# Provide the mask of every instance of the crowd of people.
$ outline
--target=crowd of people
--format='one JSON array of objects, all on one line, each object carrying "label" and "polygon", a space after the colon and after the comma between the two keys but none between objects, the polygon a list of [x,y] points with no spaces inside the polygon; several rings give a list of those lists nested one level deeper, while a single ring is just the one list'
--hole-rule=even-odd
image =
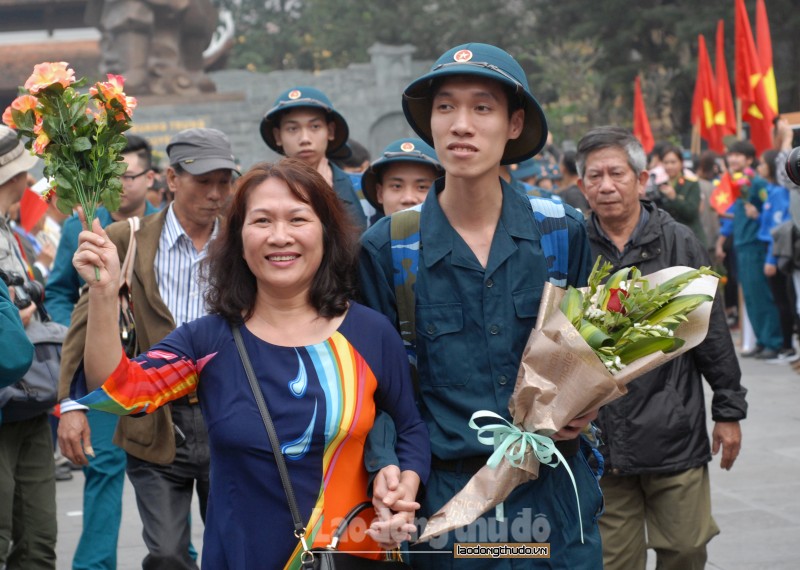
[{"label": "crowd of people", "polygon": [[[124,477],[132,482],[147,549],[143,569],[199,569],[190,528],[204,525],[202,567],[216,569],[295,568],[311,556],[310,548],[328,546],[339,522],[358,504],[370,500],[375,510],[365,533],[345,535],[338,547],[378,559],[380,550],[402,545],[413,568],[497,568],[644,569],[648,547],[665,570],[704,568],[707,543],[720,531],[712,516],[708,463],[721,450],[720,465],[729,470],[738,456],[747,405],[731,329],[743,329],[743,356],[781,365],[795,361],[800,275],[788,180],[782,169],[793,134],[785,120],[776,125],[776,148],[758,157],[749,141],[732,141],[724,157],[708,151],[694,158],[675,144],[659,143],[649,156],[629,131],[614,127],[593,128],[567,151],[555,144],[520,63],[500,48],[475,42],[450,49],[402,92],[403,113],[418,137],[393,140],[375,159],[349,135],[347,122],[322,91],[295,85],[281,93],[259,125],[265,145],[286,158],[240,171],[228,137],[217,129],[197,128],[176,133],[166,148],[168,164],[158,169],[146,139],[128,134],[120,209],[99,208],[91,229],[81,214],[61,215],[52,193],[46,208],[26,199],[35,163],[11,129],[0,126],[0,270],[43,285],[45,295],[23,309],[14,304],[20,289],[7,279],[0,286],[0,387],[23,379],[35,352],[24,332],[29,322],[47,318],[68,328],[61,352],[57,410],[43,409],[30,418],[0,423],[0,569],[56,568],[55,481],[84,470],[82,533],[70,564],[73,569],[116,569]],[[575,480],[562,468],[548,469],[516,489],[503,504],[504,517],[491,510],[470,526],[423,545],[406,542],[486,463],[490,451],[467,426],[473,412],[486,409],[508,418],[507,405],[546,282],[557,268],[564,284],[583,287],[598,255],[617,268],[636,266],[645,274],[667,267],[712,265],[725,276],[724,292],[714,300],[707,338],[699,346],[631,383],[627,396],[573,420],[553,437]],[[459,542],[549,542],[550,559],[466,560],[437,555]],[[548,258],[534,213],[539,200],[558,205],[548,223],[566,232],[567,258]],[[727,171],[740,193],[722,214],[712,207],[714,191]],[[136,326],[120,329],[120,296],[128,300]],[[711,389],[713,432],[707,433],[703,378]],[[196,493],[202,520],[192,520],[190,506]],[[590,425],[600,428],[601,439],[585,437]],[[256,404],[260,394],[267,404],[267,419]]]}]

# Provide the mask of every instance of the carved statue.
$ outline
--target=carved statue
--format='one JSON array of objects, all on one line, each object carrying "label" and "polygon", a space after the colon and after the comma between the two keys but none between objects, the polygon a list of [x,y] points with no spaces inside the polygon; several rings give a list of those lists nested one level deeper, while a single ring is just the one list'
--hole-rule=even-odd
[{"label": "carved statue", "polygon": [[134,94],[179,94],[186,95],[215,91],[215,86],[204,72],[203,51],[208,47],[217,24],[217,10],[210,0],[89,0],[86,15],[87,24],[96,26],[101,32],[101,72],[124,75],[126,82],[126,92]]}]

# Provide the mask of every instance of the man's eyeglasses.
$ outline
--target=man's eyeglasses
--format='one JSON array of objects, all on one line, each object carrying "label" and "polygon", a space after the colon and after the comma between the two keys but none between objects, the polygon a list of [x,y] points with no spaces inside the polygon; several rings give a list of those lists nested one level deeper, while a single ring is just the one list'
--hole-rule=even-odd
[{"label": "man's eyeglasses", "polygon": [[145,170],[135,175],[133,174],[125,174],[121,175],[123,182],[131,182],[144,175],[151,171]]}]

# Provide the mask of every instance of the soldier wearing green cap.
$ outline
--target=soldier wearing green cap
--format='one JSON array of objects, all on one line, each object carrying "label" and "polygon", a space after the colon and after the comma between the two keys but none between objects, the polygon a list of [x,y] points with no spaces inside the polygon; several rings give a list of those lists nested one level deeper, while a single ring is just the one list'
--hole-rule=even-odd
[{"label": "soldier wearing green cap", "polygon": [[348,140],[349,130],[344,117],[334,109],[332,103],[322,91],[312,87],[298,86],[287,90],[279,95],[273,107],[265,114],[260,126],[260,132],[263,139],[271,149],[285,156],[302,160],[319,172],[333,188],[339,197],[345,204],[352,217],[352,221],[362,229],[366,228],[366,218],[351,181],[347,174],[327,158],[342,148]]},{"label": "soldier wearing green cap", "polygon": [[[467,424],[475,411],[490,410],[510,420],[507,404],[512,393],[523,350],[534,324],[544,283],[557,272],[563,284],[585,286],[590,269],[590,251],[582,215],[566,205],[560,217],[551,219],[559,229],[546,229],[534,220],[532,201],[500,178],[500,165],[517,163],[535,155],[546,144],[547,128],[543,111],[533,96],[522,68],[508,53],[491,45],[472,43],[453,48],[440,57],[428,73],[411,83],[403,93],[403,108],[407,119],[420,138],[433,145],[446,176],[437,180],[419,210],[418,236],[407,240],[403,246],[418,252],[410,315],[395,277],[393,223],[409,209],[379,221],[363,235],[360,274],[364,302],[382,312],[402,331],[407,321],[414,321],[418,401],[431,436],[432,470],[424,497],[419,497],[421,521],[437,512],[485,464],[492,449],[481,444]],[[561,568],[594,570],[602,567],[602,553],[596,519],[601,510],[602,496],[578,435],[597,412],[576,419],[553,437],[573,472],[580,501],[583,541],[573,486],[565,467],[541,468],[539,478],[517,488],[504,503],[505,518],[497,520],[492,510],[474,523],[424,544],[412,546],[411,562],[415,568]],[[407,473],[393,455],[391,428],[384,416],[370,434],[367,468],[377,473],[373,484],[374,502],[383,519],[376,526],[408,520],[411,497],[405,488]],[[454,543],[549,542],[552,556],[548,559],[454,559],[452,553]],[[543,244],[556,233],[568,244],[568,253],[553,260],[545,257]]]},{"label": "soldier wearing green cap", "polygon": [[433,182],[443,174],[443,170],[432,147],[419,138],[404,138],[392,142],[384,150],[383,154],[371,164],[362,177],[362,189],[367,200],[381,215],[390,215],[398,211],[414,206],[423,202]]}]

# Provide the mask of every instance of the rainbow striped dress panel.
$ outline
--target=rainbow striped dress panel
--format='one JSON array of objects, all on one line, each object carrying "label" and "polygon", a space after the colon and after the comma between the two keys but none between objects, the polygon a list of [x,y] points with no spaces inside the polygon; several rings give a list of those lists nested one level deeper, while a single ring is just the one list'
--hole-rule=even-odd
[{"label": "rainbow striped dress panel", "polygon": [[[326,546],[337,522],[357,503],[365,500],[368,478],[364,465],[364,443],[374,421],[376,406],[389,412],[398,426],[397,453],[403,469],[414,469],[426,480],[430,456],[428,435],[415,406],[405,351],[398,335],[385,317],[354,302],[338,331],[324,342],[304,347],[281,347],[263,341],[242,327],[243,338],[279,437],[299,506],[314,545]],[[211,447],[211,482],[203,551],[203,565],[211,568],[232,569],[299,567],[299,548],[269,441],[227,323],[218,316],[209,316],[180,327],[151,350],[130,362],[124,359],[102,387],[79,401],[92,407],[116,413],[147,413],[197,387]],[[342,548],[353,550],[372,550],[376,546],[364,536],[368,521],[361,521]]]}]

